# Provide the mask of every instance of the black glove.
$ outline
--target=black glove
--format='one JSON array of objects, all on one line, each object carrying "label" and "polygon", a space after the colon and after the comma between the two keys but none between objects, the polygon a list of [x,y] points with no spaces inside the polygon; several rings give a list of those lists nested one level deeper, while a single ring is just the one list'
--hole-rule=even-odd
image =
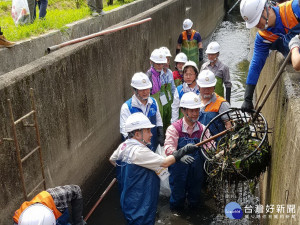
[{"label": "black glove", "polygon": [[76,199],[72,200],[71,205],[72,203],[72,219],[73,223],[71,224],[78,225],[84,225],[85,223],[85,222],[82,217],[83,205],[83,200],[82,198],[80,199]]},{"label": "black glove", "polygon": [[163,128],[164,127],[160,126],[158,127],[157,128],[157,133],[158,143],[162,146],[164,146],[165,137]]},{"label": "black glove", "polygon": [[226,88],[226,100],[229,104],[230,103],[231,93],[231,88]]},{"label": "black glove", "polygon": [[199,48],[199,61],[200,63],[203,59],[203,48]]},{"label": "black glove", "polygon": [[172,155],[174,156],[177,162],[181,159],[184,155],[193,153],[198,150],[199,150],[199,147],[195,145],[189,144],[187,144],[187,145],[183,147],[176,151],[174,151]]},{"label": "black glove", "polygon": [[176,56],[179,52],[180,54],[180,49],[177,49],[176,47]]},{"label": "black glove", "polygon": [[244,101],[242,105],[241,110],[244,112],[254,112],[254,108],[252,100],[253,100],[253,96],[256,85],[246,85],[245,93],[244,97]]}]

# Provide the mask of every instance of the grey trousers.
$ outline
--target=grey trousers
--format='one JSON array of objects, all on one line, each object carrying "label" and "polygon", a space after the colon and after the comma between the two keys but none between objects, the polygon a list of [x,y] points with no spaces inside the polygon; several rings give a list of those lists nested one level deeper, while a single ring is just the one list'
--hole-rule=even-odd
[{"label": "grey trousers", "polygon": [[34,17],[35,2],[35,0],[27,0],[30,13],[30,23],[33,23],[35,18]]},{"label": "grey trousers", "polygon": [[89,7],[92,10],[90,11],[95,11],[99,13],[102,12],[103,8],[103,0],[87,0],[87,3]]}]

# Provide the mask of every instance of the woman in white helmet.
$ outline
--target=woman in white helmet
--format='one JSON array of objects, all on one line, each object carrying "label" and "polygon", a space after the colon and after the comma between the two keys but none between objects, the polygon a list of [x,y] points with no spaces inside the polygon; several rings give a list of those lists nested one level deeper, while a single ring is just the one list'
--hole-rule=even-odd
[{"label": "woman in white helmet", "polygon": [[[201,103],[199,120],[203,125],[207,125],[210,121],[218,115],[230,109],[230,105],[224,98],[220,96],[215,93],[215,86],[217,82],[214,73],[209,70],[204,70],[200,72],[197,81],[198,86],[199,85],[200,89]],[[217,126],[215,130],[210,129],[211,134],[214,135],[222,131],[227,127],[230,126],[230,122],[227,123],[229,117],[224,116],[221,121],[216,122]],[[213,126],[210,127],[214,128]]]},{"label": "woman in white helmet", "polygon": [[184,83],[176,88],[172,105],[172,116],[171,123],[172,123],[179,119],[183,117],[183,114],[179,111],[180,105],[180,99],[182,98],[183,94],[189,92],[193,92],[199,95],[200,94],[199,89],[199,88],[196,82],[198,75],[199,71],[197,66],[195,62],[191,61],[187,61],[184,66],[183,69],[183,75]]},{"label": "woman in white helmet", "polygon": [[173,71],[173,77],[176,87],[180,85],[184,82],[183,79],[183,68],[184,64],[188,61],[187,56],[182,52],[178,54],[177,54],[174,60],[175,62],[175,71]]},{"label": "woman in white helmet", "polygon": [[[169,167],[170,176],[169,181],[171,190],[170,203],[170,210],[182,210],[186,199],[190,208],[195,208],[199,205],[201,190],[205,175],[203,168],[204,162],[204,158],[200,152],[193,152],[195,153],[183,156],[180,161]],[[180,151],[181,148],[190,144],[195,144],[200,142],[200,138],[205,127],[198,121],[201,103],[199,95],[191,92],[183,94],[180,103],[180,107],[184,117],[178,120],[168,127],[166,134],[165,147],[165,151],[166,155],[171,155],[175,151]],[[209,129],[205,135],[205,137],[210,137]],[[209,148],[214,142],[212,141],[205,147]]]},{"label": "woman in white helmet", "polygon": [[114,152],[110,158],[110,162],[116,167],[117,177],[119,185],[120,197],[120,204],[125,218],[128,224],[154,225],[155,221],[160,185],[160,179],[166,179],[168,172],[164,169],[178,161],[186,154],[190,154],[200,149],[196,146],[189,145],[175,151],[171,155],[164,157],[155,153],[148,148],[147,145],[151,140],[151,129],[156,126],[142,113],[138,112],[129,116],[125,125],[125,130],[128,134],[128,139],[120,145]]},{"label": "woman in white helmet", "polygon": [[222,97],[225,97],[223,83],[226,89],[226,101],[230,103],[231,90],[232,84],[230,78],[229,67],[222,63],[219,59],[220,49],[220,45],[216,42],[211,42],[207,47],[206,52],[208,60],[208,62],[205,62],[202,66],[200,72],[204,70],[208,70],[212,71],[215,75],[217,80],[217,83],[215,87],[215,93]]},{"label": "woman in white helmet", "polygon": [[300,33],[300,24],[299,26],[300,11],[299,0],[293,0],[282,3],[275,7],[270,5],[267,0],[242,0],[240,6],[240,13],[246,23],[246,27],[249,28],[257,27],[259,30],[256,35],[254,46],[253,56],[251,61],[247,78],[244,100],[242,107],[241,107],[243,111],[252,112],[254,108],[252,101],[255,88],[262,69],[269,54],[269,50],[277,50],[286,56],[290,50],[288,46],[289,42],[295,35]]},{"label": "woman in white helmet", "polygon": [[169,68],[169,64],[171,55],[169,50],[165,47],[161,47],[160,49],[155,49],[152,53],[150,59],[151,67],[146,73],[150,80],[152,84],[151,97],[155,98],[159,106],[159,110],[162,118],[164,130],[169,126],[171,117],[171,105],[173,101],[173,95],[175,90],[175,86],[172,74],[172,72]]},{"label": "woman in white helmet", "polygon": [[132,114],[138,112],[142,112],[150,119],[151,123],[155,124],[151,131],[153,135],[151,139],[151,143],[149,147],[151,150],[155,151],[159,143],[162,147],[164,143],[164,136],[163,125],[162,120],[157,101],[152,97],[150,97],[150,93],[152,85],[147,75],[141,72],[139,72],[134,74],[131,81],[131,85],[134,90],[133,96],[122,105],[120,115],[120,131],[124,141],[128,135],[125,129],[125,124],[128,117]]},{"label": "woman in white helmet", "polygon": [[195,30],[192,29],[193,23],[190,19],[185,19],[183,23],[183,30],[184,30],[179,36],[177,43],[176,52],[176,56],[180,51],[186,54],[188,58],[188,60],[194,61],[197,65],[203,60],[203,53],[202,40],[200,34],[200,33]]},{"label": "woman in white helmet", "polygon": [[54,188],[50,188],[45,191],[41,192],[37,195],[30,201],[25,201],[17,211],[16,209],[13,219],[15,225],[68,225],[69,218],[69,214],[68,205],[72,205],[72,217],[73,225],[84,225],[86,224],[82,217],[83,203],[81,191],[80,187],[77,185],[66,185],[64,186],[59,186]]}]

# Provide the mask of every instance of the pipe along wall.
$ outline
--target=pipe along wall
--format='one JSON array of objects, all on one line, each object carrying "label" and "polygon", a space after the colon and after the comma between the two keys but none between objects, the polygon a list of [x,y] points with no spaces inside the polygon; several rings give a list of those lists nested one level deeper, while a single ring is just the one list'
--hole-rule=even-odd
[{"label": "pipe along wall", "polygon": [[[0,138],[12,137],[12,131],[9,114],[7,99],[11,99],[14,116],[17,119],[30,112],[29,88],[34,88],[37,110],[47,187],[69,184],[79,184],[82,188],[85,201],[91,197],[111,167],[108,163],[108,157],[121,141],[119,130],[119,114],[121,105],[133,94],[129,83],[133,74],[139,71],[146,71],[149,67],[149,56],[153,49],[163,46],[170,48],[174,60],[177,39],[182,29],[182,23],[185,18],[190,18],[194,23],[194,28],[199,31],[203,38],[207,39],[224,16],[224,2],[219,0],[167,0],[145,11],[143,4],[139,4],[139,13],[126,21],[121,22],[120,25],[150,17],[152,21],[141,25],[61,49],[0,76]],[[15,148],[13,143],[5,141],[0,146],[0,177],[1,182],[0,197],[0,224],[11,224],[13,214],[23,201],[22,186],[19,178]],[[29,192],[40,182],[41,178],[37,154],[23,165],[25,182]],[[16,129],[22,156],[29,153],[36,145],[34,130],[20,125]],[[25,48],[23,57],[28,57],[28,52],[35,51],[34,46],[29,49]],[[125,7],[137,7],[136,2]],[[7,51],[8,57],[15,53]],[[95,19],[91,17],[91,23],[95,23]],[[24,46],[28,46],[28,42],[24,42]],[[56,40],[52,44],[58,44]]]}]

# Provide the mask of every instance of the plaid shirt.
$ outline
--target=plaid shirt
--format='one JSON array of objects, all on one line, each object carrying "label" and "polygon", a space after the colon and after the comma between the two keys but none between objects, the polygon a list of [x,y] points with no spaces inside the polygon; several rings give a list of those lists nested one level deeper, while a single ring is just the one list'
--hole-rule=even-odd
[{"label": "plaid shirt", "polygon": [[52,197],[54,200],[54,202],[58,210],[63,213],[68,207],[68,203],[69,205],[72,201],[73,200],[82,198],[82,195],[80,187],[77,185],[66,185],[64,186],[59,186],[54,188],[50,188],[46,190]]}]

